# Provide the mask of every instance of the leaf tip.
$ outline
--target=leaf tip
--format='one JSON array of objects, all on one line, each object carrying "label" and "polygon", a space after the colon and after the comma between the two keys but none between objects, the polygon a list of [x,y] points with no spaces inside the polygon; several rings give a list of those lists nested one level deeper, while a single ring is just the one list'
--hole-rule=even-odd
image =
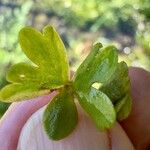
[{"label": "leaf tip", "polygon": [[33,28],[28,26],[27,27],[23,27],[19,32],[19,37],[20,37],[31,30],[33,30]]},{"label": "leaf tip", "polygon": [[96,47],[100,49],[101,48],[104,46],[99,42],[96,43],[92,46],[95,47],[96,49]]},{"label": "leaf tip", "polygon": [[56,32],[55,28],[53,26],[49,25],[48,25],[44,27],[42,31],[43,31],[43,35],[48,35],[46,34],[51,33]]}]

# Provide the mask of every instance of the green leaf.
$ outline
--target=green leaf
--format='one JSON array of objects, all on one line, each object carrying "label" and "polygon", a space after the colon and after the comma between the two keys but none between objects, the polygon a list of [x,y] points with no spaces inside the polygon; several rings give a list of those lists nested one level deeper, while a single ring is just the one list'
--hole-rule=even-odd
[{"label": "green leaf", "polygon": [[131,111],[132,107],[132,103],[131,96],[128,94],[124,96],[121,100],[117,101],[115,105],[115,109],[117,114],[117,120],[121,121],[122,120],[126,119],[129,115]]},{"label": "green leaf", "polygon": [[62,87],[62,83],[57,80],[56,80],[55,76],[49,75],[42,70],[41,71],[39,67],[32,66],[29,64],[23,63],[20,63],[13,65],[9,70],[6,75],[7,81],[14,83],[30,84],[30,83],[42,88],[43,89],[55,89],[61,87]]},{"label": "green leaf", "polygon": [[6,77],[7,81],[15,83],[28,82],[37,82],[38,85],[39,83],[38,84],[39,78],[38,80],[39,76],[39,68],[37,67],[35,67],[25,63],[19,63],[14,65],[9,69],[9,71],[7,73]]},{"label": "green leaf", "polygon": [[110,80],[104,84],[103,85],[100,89],[100,91],[104,92],[111,100],[113,103],[114,104],[117,115],[117,120],[121,121],[122,120],[128,117],[129,114],[131,110],[132,104],[132,102],[130,94],[130,82],[128,74],[128,67],[125,62],[120,62],[117,67],[115,72]]},{"label": "green leaf", "polygon": [[73,100],[74,98],[72,94],[69,89],[63,89],[48,105],[44,113],[43,118],[44,127],[50,139],[57,140],[59,140],[67,136],[72,132],[75,127],[77,123],[78,118],[77,111],[75,104]]},{"label": "green leaf", "polygon": [[112,127],[116,120],[116,114],[112,103],[110,99],[103,93],[96,89],[92,88],[91,89],[89,92],[90,93],[78,92],[77,93],[79,102],[84,109],[89,115],[95,123],[99,130],[104,130],[108,129]]},{"label": "green leaf", "polygon": [[100,89],[100,91],[104,92],[112,101],[113,103],[120,99],[126,95],[126,93],[128,93],[130,89],[129,90],[130,86],[130,82],[128,74],[128,67],[125,62],[122,62],[118,63],[118,64],[114,74],[112,76],[105,84],[104,83]]},{"label": "green leaf", "polygon": [[[63,77],[64,81],[68,80],[69,76],[70,76],[69,73],[70,73],[69,70],[69,65],[66,53],[66,49],[59,35],[56,31],[52,26],[46,26],[43,30],[43,34],[45,38],[49,41],[51,50],[51,55],[53,55],[53,59],[55,60],[55,64],[57,64],[58,68],[58,70],[57,70],[59,74],[62,74],[62,79]],[[61,64],[60,62],[61,60]]]},{"label": "green leaf", "polygon": [[31,27],[26,27],[22,29],[19,33],[19,41],[22,49],[29,59],[42,69],[45,74],[49,75],[54,76],[55,79],[63,84],[67,82],[69,77],[69,73],[67,56],[66,55],[65,48],[59,36],[52,26],[48,26],[44,28],[43,34]]},{"label": "green leaf", "polygon": [[[22,49],[27,56],[34,64],[35,65],[32,65],[24,63],[20,63],[15,65],[10,68],[8,72],[6,77],[9,82],[13,83],[12,85],[8,85],[7,87],[2,89],[0,93],[2,100],[2,101],[6,101],[9,102],[23,100],[27,98],[32,98],[40,95],[52,89],[57,89],[61,87],[68,82],[69,78],[68,60],[65,52],[65,48],[59,36],[53,27],[49,26],[46,26],[43,31],[43,34],[34,29],[30,27],[26,27],[22,29],[19,33],[19,41]],[[19,83],[21,84],[16,84]]]},{"label": "green leaf", "polygon": [[31,98],[42,95],[47,94],[51,91],[50,90],[42,89],[40,89],[40,88],[36,86],[38,85],[30,84],[25,84],[13,83],[15,84],[10,84],[6,86],[2,89],[1,88],[0,95],[0,100],[4,102],[11,102],[18,101],[29,100],[27,99]]},{"label": "green leaf", "polygon": [[[89,90],[92,84],[96,82],[104,83],[111,77],[115,70],[117,65],[118,58],[117,51],[115,47],[111,46],[104,48],[100,48],[103,46],[99,43],[94,45],[91,52],[88,56],[80,66],[77,71],[75,75],[75,89],[84,91]],[[84,81],[84,85],[83,83]]]}]

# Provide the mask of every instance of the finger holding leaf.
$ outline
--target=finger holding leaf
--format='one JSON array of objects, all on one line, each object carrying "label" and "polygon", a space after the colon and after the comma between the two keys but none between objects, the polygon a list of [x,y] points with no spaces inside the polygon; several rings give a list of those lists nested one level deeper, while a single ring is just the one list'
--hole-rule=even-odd
[{"label": "finger holding leaf", "polygon": [[[20,63],[11,67],[8,72],[6,77],[10,84],[0,90],[0,100],[6,102],[20,101],[47,94],[52,90],[57,90],[58,94],[53,99],[46,107],[43,117],[43,126],[49,138],[53,140],[61,140],[70,134],[76,127],[78,120],[78,116],[75,101],[75,96],[82,107],[89,115],[99,130],[106,130],[112,128],[117,119],[120,120],[125,119],[129,114],[131,110],[130,85],[128,74],[128,68],[124,62],[118,63],[118,58],[117,49],[113,46],[102,47],[102,44],[98,43],[93,46],[91,52],[79,67],[76,72],[73,79],[69,79],[69,66],[65,47],[60,37],[56,31],[52,26],[46,26],[42,33],[31,27],[24,27],[19,33],[19,42],[23,51],[32,62],[32,64]],[[97,89],[92,86],[95,83],[101,84],[101,88]]]}]

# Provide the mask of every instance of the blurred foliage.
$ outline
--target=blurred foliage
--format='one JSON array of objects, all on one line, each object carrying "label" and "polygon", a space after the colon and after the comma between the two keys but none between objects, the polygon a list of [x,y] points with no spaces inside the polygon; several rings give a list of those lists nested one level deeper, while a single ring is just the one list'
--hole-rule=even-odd
[{"label": "blurred foliage", "polygon": [[[24,5],[16,7],[14,10],[6,8],[3,8],[3,13],[0,14],[0,54],[0,71],[1,69],[0,76],[0,87],[4,86],[7,82],[5,78],[5,74],[7,70],[10,65],[20,61],[25,58],[21,52],[17,42],[18,38],[16,35],[17,35],[19,30],[23,27],[26,22],[26,16],[28,12],[32,5],[32,2],[25,2]],[[4,103],[0,102],[0,118],[7,108],[8,108],[9,104]]]},{"label": "blurred foliage", "polygon": [[139,3],[140,1],[139,5],[140,5],[139,11],[142,15],[143,13],[147,20],[150,20],[150,1],[148,0],[140,0]]},{"label": "blurred foliage", "polygon": [[1,70],[0,79],[0,87],[2,87],[5,83],[6,82],[4,78],[6,70],[10,65],[20,61],[25,58],[22,54],[20,50],[20,48],[18,44],[18,36],[17,36],[20,29],[25,25],[26,21],[26,16],[28,12],[32,5],[32,3],[30,2],[25,2],[24,5],[16,7],[14,10],[6,8],[3,8],[3,13],[0,14],[0,53],[0,65],[2,72]]},{"label": "blurred foliage", "polygon": [[[63,39],[68,51],[71,66],[72,70],[76,70],[76,68],[85,57],[90,52],[90,48],[94,41],[98,41],[104,44],[112,44],[116,45],[119,50],[120,56],[120,60],[125,60],[129,65],[138,66],[142,67],[150,71],[150,4],[149,0],[80,0],[15,0],[11,1],[7,0],[1,0],[0,3],[0,72],[0,88],[6,84],[5,75],[6,71],[8,70],[9,66],[17,62],[24,61],[28,61],[24,55],[21,51],[18,42],[18,33],[21,28],[26,25],[30,25],[35,27],[40,30],[47,24],[51,24],[55,26]],[[8,106],[5,104],[0,104],[0,112]]]}]

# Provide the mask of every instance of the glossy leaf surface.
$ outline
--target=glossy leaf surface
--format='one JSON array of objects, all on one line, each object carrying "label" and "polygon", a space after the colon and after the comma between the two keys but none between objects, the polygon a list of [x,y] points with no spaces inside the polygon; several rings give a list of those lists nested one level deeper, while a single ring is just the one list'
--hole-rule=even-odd
[{"label": "glossy leaf surface", "polygon": [[111,128],[116,120],[116,114],[112,103],[109,98],[105,94],[98,90],[93,88],[88,92],[90,93],[79,92],[77,93],[79,102],[84,109],[89,115],[95,123],[97,127],[101,130],[103,130]]},{"label": "glossy leaf surface", "polygon": [[[117,51],[115,47],[111,46],[104,48],[101,47],[103,46],[99,43],[94,45],[91,52],[80,66],[77,71],[75,77],[75,84],[74,82],[75,88],[76,90],[80,90],[84,91],[89,90],[92,84],[96,82],[104,83],[111,77],[114,72],[117,65],[118,58],[117,53]],[[83,83],[84,81],[84,85]]]}]

